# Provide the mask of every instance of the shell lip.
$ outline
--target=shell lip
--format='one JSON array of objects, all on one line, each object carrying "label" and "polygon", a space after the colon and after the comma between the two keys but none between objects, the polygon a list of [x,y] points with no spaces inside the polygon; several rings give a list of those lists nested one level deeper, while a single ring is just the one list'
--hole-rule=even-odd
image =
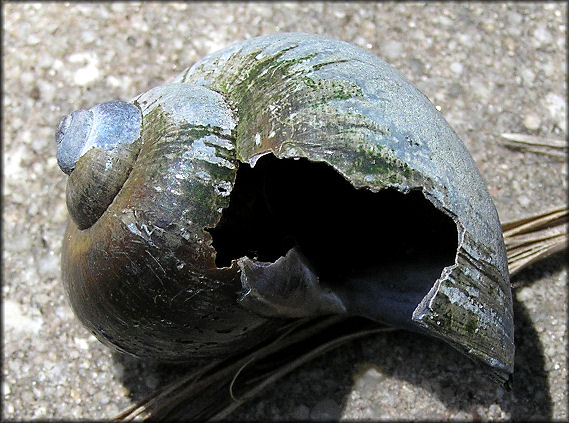
[{"label": "shell lip", "polygon": [[459,241],[454,265],[445,268],[430,290],[413,312],[412,321],[419,332],[441,339],[473,360],[486,369],[490,378],[510,389],[513,378],[515,346],[513,336],[513,318],[511,293],[508,289],[509,281],[490,261],[476,260],[472,258],[472,250],[477,246],[460,223],[455,217],[459,234]]}]

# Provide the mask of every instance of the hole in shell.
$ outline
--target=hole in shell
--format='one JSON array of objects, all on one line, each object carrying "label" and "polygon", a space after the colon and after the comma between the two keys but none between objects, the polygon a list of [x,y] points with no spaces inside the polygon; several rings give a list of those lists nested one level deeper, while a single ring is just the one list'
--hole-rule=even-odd
[{"label": "hole in shell", "polygon": [[[240,163],[228,207],[223,210],[221,219],[217,226],[209,229],[216,252],[216,266],[229,267],[232,260],[246,256],[264,262],[273,262],[294,247],[305,256],[323,286],[329,287],[340,294],[352,314],[365,315],[381,321],[405,326],[404,321],[410,322],[411,314],[439,277],[444,267],[454,264],[458,241],[456,224],[448,215],[439,210],[417,189],[405,194],[393,189],[386,189],[376,192],[366,189],[356,189],[339,173],[328,164],[301,159],[279,159],[270,153],[259,158],[253,169],[245,163]],[[377,316],[371,316],[370,308],[379,309]]]}]

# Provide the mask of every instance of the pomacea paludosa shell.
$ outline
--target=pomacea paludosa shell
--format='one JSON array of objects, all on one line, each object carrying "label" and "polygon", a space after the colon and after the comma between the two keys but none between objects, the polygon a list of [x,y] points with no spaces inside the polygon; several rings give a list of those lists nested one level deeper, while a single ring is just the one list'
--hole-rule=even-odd
[{"label": "pomacea paludosa shell", "polygon": [[505,382],[512,373],[514,353],[512,303],[505,251],[497,212],[480,175],[461,140],[427,98],[390,65],[366,51],[347,43],[305,33],[283,33],[251,39],[214,53],[180,74],[173,82],[152,89],[128,102],[114,101],[72,113],[60,122],[57,132],[59,166],[68,174],[67,203],[71,218],[64,239],[62,262],[63,280],[75,314],[102,341],[132,355],[172,361],[224,356],[250,348],[291,318],[333,314],[357,315],[442,339],[488,368],[495,379]]}]

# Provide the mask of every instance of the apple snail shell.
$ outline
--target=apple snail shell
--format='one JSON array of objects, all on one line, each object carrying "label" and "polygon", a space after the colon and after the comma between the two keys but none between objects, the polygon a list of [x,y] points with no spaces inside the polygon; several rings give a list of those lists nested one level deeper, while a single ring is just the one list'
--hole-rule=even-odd
[{"label": "apple snail shell", "polygon": [[67,201],[70,218],[63,245],[62,270],[65,288],[76,316],[103,342],[132,355],[173,361],[222,356],[252,347],[289,319],[328,314],[358,315],[439,338],[486,366],[493,377],[504,382],[512,373],[514,352],[512,302],[505,252],[498,215],[478,170],[458,136],[423,94],[386,62],[348,43],[304,33],[280,33],[244,41],[208,56],[180,74],[173,82],[154,88],[128,102],[113,101],[70,114],[59,123],[56,135],[60,168],[68,174]]}]

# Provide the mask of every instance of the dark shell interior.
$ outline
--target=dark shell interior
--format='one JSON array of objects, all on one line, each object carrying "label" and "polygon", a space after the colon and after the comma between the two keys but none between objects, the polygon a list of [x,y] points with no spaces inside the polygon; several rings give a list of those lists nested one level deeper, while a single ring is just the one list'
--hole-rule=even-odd
[{"label": "dark shell interior", "polygon": [[387,189],[376,192],[366,189],[356,189],[340,174],[324,162],[312,162],[306,159],[277,159],[272,153],[259,158],[254,167],[240,162],[228,209],[224,209],[221,220],[215,228],[209,228],[217,254],[215,263],[219,267],[229,267],[232,261],[245,256],[263,262],[274,262],[293,247],[305,256],[321,285],[328,287],[340,296],[352,314],[360,314],[398,326],[411,327],[412,313],[440,276],[443,268],[454,264],[458,240],[456,224],[449,216],[434,207],[419,190],[402,193],[394,189]]}]

